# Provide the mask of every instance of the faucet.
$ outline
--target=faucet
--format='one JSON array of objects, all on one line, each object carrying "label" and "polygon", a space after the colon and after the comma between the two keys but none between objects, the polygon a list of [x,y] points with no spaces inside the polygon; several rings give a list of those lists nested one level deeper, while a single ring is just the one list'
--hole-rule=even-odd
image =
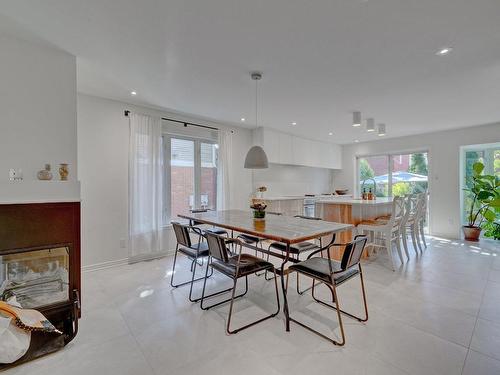
[{"label": "faucet", "polygon": [[376,189],[377,185],[375,179],[373,178],[367,178],[363,180],[361,187],[361,191],[365,190],[364,189],[364,186],[367,180],[369,180],[373,181],[374,186],[373,191],[374,192],[372,192],[375,197],[376,195]]}]

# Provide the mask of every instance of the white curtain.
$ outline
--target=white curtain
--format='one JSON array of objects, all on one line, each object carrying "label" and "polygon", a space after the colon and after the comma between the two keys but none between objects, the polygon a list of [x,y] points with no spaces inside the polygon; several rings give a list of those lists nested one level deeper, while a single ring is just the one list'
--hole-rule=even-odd
[{"label": "white curtain", "polygon": [[217,210],[225,210],[229,209],[230,201],[230,179],[229,174],[231,170],[232,156],[232,132],[227,130],[219,129],[218,142],[219,147],[218,154],[217,192]]},{"label": "white curtain", "polygon": [[130,113],[129,117],[130,125],[129,160],[129,261],[132,262],[153,257],[162,251],[162,221],[163,199],[163,166],[162,143],[162,119],[140,114]]}]

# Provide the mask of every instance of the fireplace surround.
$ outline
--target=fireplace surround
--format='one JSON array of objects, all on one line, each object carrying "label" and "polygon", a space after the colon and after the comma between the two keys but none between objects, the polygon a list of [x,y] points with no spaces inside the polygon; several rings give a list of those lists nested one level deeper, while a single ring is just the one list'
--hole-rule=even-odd
[{"label": "fireplace surround", "polygon": [[[42,312],[64,335],[56,335],[33,333],[30,348],[27,353],[14,364],[23,362],[59,349],[71,341],[78,333],[78,320],[81,310],[80,215],[80,202],[59,202],[50,203],[0,204],[0,301],[15,297],[23,308],[33,308]],[[0,364],[0,368],[8,366]]]}]

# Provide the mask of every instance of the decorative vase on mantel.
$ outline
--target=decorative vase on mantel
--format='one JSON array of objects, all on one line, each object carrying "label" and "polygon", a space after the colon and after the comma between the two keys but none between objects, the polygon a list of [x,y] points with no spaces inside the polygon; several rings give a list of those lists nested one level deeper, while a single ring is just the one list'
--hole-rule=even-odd
[{"label": "decorative vase on mantel", "polygon": [[68,165],[67,163],[61,163],[59,167],[59,173],[61,182],[62,181],[67,181],[68,179],[69,172]]},{"label": "decorative vase on mantel", "polygon": [[47,181],[52,180],[53,176],[52,172],[51,171],[51,165],[49,164],[45,164],[45,168],[37,173],[37,178],[40,180]]}]

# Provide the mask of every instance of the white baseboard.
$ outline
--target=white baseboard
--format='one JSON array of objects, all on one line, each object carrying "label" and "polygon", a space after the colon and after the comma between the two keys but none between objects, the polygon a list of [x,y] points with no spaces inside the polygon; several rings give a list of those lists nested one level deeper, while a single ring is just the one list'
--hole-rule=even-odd
[{"label": "white baseboard", "polygon": [[144,261],[148,261],[165,257],[171,255],[173,255],[174,251],[170,250],[169,251],[165,251],[157,253],[151,254],[144,254],[131,257],[128,258],[128,264],[132,264]]},{"label": "white baseboard", "polygon": [[128,258],[124,258],[124,259],[115,260],[89,265],[83,266],[82,268],[82,272],[88,272],[115,267],[124,265],[128,264]]},{"label": "white baseboard", "polygon": [[173,250],[170,250],[162,252],[153,254],[146,254],[110,261],[90,265],[82,266],[82,272],[90,272],[109,268],[126,265],[128,264],[132,264],[144,261],[148,261],[161,258],[168,256],[173,255],[175,251]]}]

